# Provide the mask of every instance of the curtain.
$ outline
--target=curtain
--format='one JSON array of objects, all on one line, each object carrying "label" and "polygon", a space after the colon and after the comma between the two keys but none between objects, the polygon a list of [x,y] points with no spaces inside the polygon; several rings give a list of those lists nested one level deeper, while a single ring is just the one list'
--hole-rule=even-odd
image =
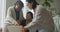
[{"label": "curtain", "polygon": [[4,27],[3,23],[4,23],[5,16],[6,4],[6,0],[0,0],[0,27]]}]

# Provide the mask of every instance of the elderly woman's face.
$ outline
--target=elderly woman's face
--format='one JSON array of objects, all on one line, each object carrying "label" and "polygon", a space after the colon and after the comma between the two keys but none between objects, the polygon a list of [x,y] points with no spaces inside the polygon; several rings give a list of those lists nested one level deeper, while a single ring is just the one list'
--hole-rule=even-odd
[{"label": "elderly woman's face", "polygon": [[21,4],[20,6],[17,2],[16,7],[17,11],[21,10],[22,9]]},{"label": "elderly woman's face", "polygon": [[27,7],[30,9],[32,9],[32,3],[28,3],[27,1]]}]

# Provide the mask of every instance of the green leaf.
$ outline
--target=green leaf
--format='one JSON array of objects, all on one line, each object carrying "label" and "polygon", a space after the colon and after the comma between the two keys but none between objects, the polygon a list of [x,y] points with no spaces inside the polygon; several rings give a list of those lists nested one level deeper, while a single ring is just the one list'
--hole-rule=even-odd
[{"label": "green leaf", "polygon": [[53,0],[48,0],[48,1],[53,3]]}]

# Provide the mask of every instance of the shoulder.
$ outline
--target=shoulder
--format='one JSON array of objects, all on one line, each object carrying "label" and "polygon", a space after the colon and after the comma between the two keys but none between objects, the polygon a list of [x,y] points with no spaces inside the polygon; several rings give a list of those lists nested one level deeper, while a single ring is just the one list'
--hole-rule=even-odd
[{"label": "shoulder", "polygon": [[14,6],[11,6],[7,9],[10,10],[14,9]]},{"label": "shoulder", "polygon": [[7,10],[8,13],[9,11],[9,13],[14,11],[14,6],[10,6]]},{"label": "shoulder", "polygon": [[40,9],[45,8],[41,5],[36,5],[38,6],[35,8]]},{"label": "shoulder", "polygon": [[42,11],[40,10],[46,10],[46,8],[45,8],[41,5],[37,5],[36,10]]},{"label": "shoulder", "polygon": [[45,8],[41,5],[37,5],[36,10],[38,12],[48,11],[45,9],[47,8]]}]

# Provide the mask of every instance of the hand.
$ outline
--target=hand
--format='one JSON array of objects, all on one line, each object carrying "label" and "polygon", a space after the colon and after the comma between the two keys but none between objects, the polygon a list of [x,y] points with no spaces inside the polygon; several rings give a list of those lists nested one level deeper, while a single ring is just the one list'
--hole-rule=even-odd
[{"label": "hand", "polygon": [[17,20],[18,24],[20,25],[21,24],[20,20]]},{"label": "hand", "polygon": [[25,28],[23,29],[26,31],[29,29]]},{"label": "hand", "polygon": [[28,29],[27,28],[23,28],[23,31],[26,32],[27,32]]},{"label": "hand", "polygon": [[18,22],[16,22],[16,25],[19,26]]},{"label": "hand", "polygon": [[23,28],[19,31],[21,32],[25,32],[24,28]]},{"label": "hand", "polygon": [[21,24],[19,20],[17,20],[16,23],[16,25],[20,26],[19,25]]},{"label": "hand", "polygon": [[19,31],[22,32],[26,32],[28,30],[26,28],[22,27],[23,28]]},{"label": "hand", "polygon": [[25,31],[28,30],[28,27],[24,26],[24,29]]}]

